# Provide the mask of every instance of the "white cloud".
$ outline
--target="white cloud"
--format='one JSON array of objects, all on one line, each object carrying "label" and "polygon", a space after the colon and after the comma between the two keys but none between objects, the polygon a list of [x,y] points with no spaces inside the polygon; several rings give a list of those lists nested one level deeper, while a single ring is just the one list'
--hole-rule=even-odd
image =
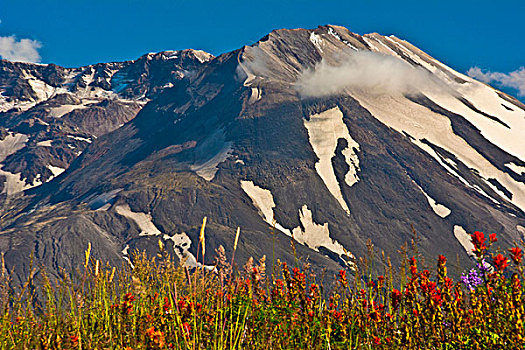
[{"label": "white cloud", "polygon": [[426,89],[442,88],[444,83],[422,68],[417,68],[398,58],[368,51],[360,51],[343,55],[334,61],[340,62],[335,65],[329,63],[324,59],[313,68],[305,71],[300,75],[295,85],[296,90],[304,97],[325,96],[338,94],[349,88],[365,89],[373,93],[407,93],[420,91]]},{"label": "white cloud", "polygon": [[13,36],[0,36],[0,58],[12,61],[29,62],[33,62],[35,63],[40,62],[41,58],[39,52],[38,54],[38,49],[42,47],[42,45],[39,41],[28,39],[23,39],[17,40],[16,36],[12,35]]},{"label": "white cloud", "polygon": [[512,88],[517,90],[519,96],[525,96],[525,67],[521,67],[513,72],[507,73],[495,72],[487,71],[483,71],[478,67],[472,67],[467,71],[467,75],[471,77],[486,83],[495,83],[503,87],[507,87]]}]

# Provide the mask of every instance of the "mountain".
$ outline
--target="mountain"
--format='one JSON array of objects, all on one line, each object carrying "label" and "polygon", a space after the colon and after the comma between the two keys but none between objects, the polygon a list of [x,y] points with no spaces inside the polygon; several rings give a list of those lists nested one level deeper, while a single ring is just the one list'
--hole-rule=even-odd
[{"label": "mountain", "polygon": [[3,193],[12,194],[47,182],[68,168],[72,161],[95,139],[118,128],[135,117],[145,104],[176,81],[197,70],[213,56],[193,49],[180,52],[170,51],[145,55],[134,61],[99,64],[73,69],[62,68],[55,65],[41,65],[0,61],[0,108],[1,116],[0,137],[3,142],[1,152],[0,189]]},{"label": "mountain", "polygon": [[93,65],[76,69],[2,61],[0,79],[1,132],[0,151],[2,183],[0,249],[5,255],[6,267],[20,284],[29,272],[29,256],[32,251],[37,265],[44,265],[52,278],[78,267],[89,241],[94,257],[118,265],[125,259],[132,264],[131,252],[136,249],[154,253],[161,238],[176,257],[195,267],[201,219],[207,215],[205,264],[213,265],[214,249],[222,244],[230,255],[236,228],[242,227],[236,261],[264,256],[294,262],[294,255],[321,270],[353,269],[357,258],[366,254],[370,242],[398,262],[400,246],[412,240],[416,230],[418,251],[431,265],[439,253],[454,261],[449,272],[457,275],[473,265],[469,231],[498,232],[500,248],[506,248],[525,236],[525,105],[514,98],[455,71],[409,43],[394,36],[368,34],[361,36],[341,27],[328,25],[313,29],[275,30],[253,45],[215,57],[204,52],[191,50],[148,54],[134,61]]}]

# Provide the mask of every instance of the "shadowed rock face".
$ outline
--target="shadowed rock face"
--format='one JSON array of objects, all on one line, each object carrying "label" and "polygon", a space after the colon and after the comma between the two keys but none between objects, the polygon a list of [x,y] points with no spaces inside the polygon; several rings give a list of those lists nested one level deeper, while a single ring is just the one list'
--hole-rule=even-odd
[{"label": "shadowed rock face", "polygon": [[[525,157],[518,143],[525,138],[525,108],[510,97],[454,71],[401,39],[373,34],[361,36],[337,26],[274,31],[254,45],[214,58],[197,50],[146,55],[135,61],[70,69],[3,62],[0,83],[6,111],[2,114],[1,171],[6,172],[4,184],[16,174],[28,184],[44,183],[24,192],[3,194],[0,250],[5,253],[7,267],[21,281],[27,274],[29,252],[54,275],[62,267],[71,272],[78,266],[89,241],[94,257],[120,265],[136,249],[155,252],[158,239],[164,240],[173,255],[195,264],[200,224],[207,215],[205,264],[213,264],[213,250],[222,244],[230,255],[236,227],[242,227],[236,261],[264,255],[294,262],[290,241],[293,232],[298,258],[330,272],[354,266],[355,258],[367,253],[367,240],[397,261],[399,247],[414,238],[412,228],[417,232],[418,249],[430,266],[439,253],[458,263],[448,269],[456,275],[473,264],[456,232],[476,230],[499,233],[499,244],[505,248],[524,234],[518,229],[525,226]],[[33,78],[55,88],[47,98]]]}]

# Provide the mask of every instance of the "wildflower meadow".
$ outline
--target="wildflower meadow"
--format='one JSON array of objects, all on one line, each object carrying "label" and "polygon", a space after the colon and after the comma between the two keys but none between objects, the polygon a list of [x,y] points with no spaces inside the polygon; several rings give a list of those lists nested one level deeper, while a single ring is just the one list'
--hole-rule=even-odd
[{"label": "wildflower meadow", "polygon": [[[161,242],[159,255],[152,258],[136,251],[133,258],[134,267],[115,268],[92,259],[90,248],[86,252],[85,260],[75,277],[64,276],[58,283],[52,283],[43,272],[39,282],[30,277],[21,290],[15,292],[9,288],[9,276],[2,266],[1,278],[0,348],[6,349],[289,349],[525,349],[523,276],[523,250],[516,246],[506,252],[490,253],[491,247],[498,237],[477,232],[471,235],[477,266],[455,281],[447,275],[447,257],[437,255],[433,271],[420,268],[419,257],[406,254],[401,267],[395,269],[383,255],[385,270],[381,275],[365,264],[357,264],[356,270],[340,270],[331,283],[321,283],[318,274],[307,264],[290,266],[284,262],[277,261],[268,267],[264,257],[257,261],[250,259],[241,268],[235,265],[235,252],[240,230],[236,235],[232,257],[227,257],[223,247],[216,249],[215,269],[189,268],[174,262]],[[197,257],[204,259],[204,227],[203,223]],[[394,276],[394,270],[403,276]]]}]

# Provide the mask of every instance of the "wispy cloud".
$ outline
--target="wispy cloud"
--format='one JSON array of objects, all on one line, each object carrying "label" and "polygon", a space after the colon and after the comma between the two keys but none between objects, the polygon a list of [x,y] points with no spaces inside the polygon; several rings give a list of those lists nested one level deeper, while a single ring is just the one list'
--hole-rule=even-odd
[{"label": "wispy cloud", "polygon": [[29,62],[33,62],[35,63],[40,62],[41,57],[38,51],[43,45],[38,41],[29,39],[21,39],[19,40],[13,35],[10,36],[0,36],[0,58],[12,61]]},{"label": "wispy cloud", "polygon": [[377,53],[361,51],[342,56],[337,58],[338,64],[331,64],[324,60],[317,64],[313,69],[307,70],[300,75],[295,85],[296,90],[304,97],[323,96],[338,94],[349,88],[365,89],[373,93],[409,93],[429,89],[442,88],[444,83],[433,76],[428,72],[422,69],[414,67],[398,58]]},{"label": "wispy cloud", "polygon": [[519,96],[525,96],[525,67],[521,67],[513,72],[507,73],[484,71],[478,67],[472,67],[467,71],[467,75],[471,77],[486,83],[494,83],[499,86],[504,87],[512,88],[517,90]]}]

